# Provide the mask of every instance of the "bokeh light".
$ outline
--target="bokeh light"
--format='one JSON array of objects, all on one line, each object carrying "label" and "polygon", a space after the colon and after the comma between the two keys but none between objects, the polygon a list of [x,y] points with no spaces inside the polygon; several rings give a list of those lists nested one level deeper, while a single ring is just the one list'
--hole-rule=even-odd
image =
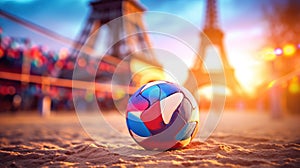
[{"label": "bokeh light", "polygon": [[289,57],[294,55],[296,51],[296,49],[294,45],[292,44],[288,44],[283,47],[283,52],[285,56]]},{"label": "bokeh light", "polygon": [[293,94],[300,93],[300,84],[298,78],[299,77],[294,77],[291,81],[291,82],[288,89],[289,89],[289,92]]},{"label": "bokeh light", "polygon": [[262,58],[266,61],[271,61],[275,59],[276,57],[276,55],[273,48],[269,47],[264,49],[263,48],[262,54]]},{"label": "bokeh light", "polygon": [[83,58],[79,58],[78,61],[78,65],[83,68],[83,67],[87,66],[85,65],[87,64],[85,59]]},{"label": "bokeh light", "polygon": [[270,82],[269,81],[268,88],[271,88],[275,85],[276,81],[277,80],[274,80]]},{"label": "bokeh light", "polygon": [[64,48],[61,48],[59,52],[59,59],[64,59],[68,57],[68,49]]},{"label": "bokeh light", "polygon": [[9,95],[13,95],[17,92],[16,91],[15,87],[11,86],[8,86],[7,88],[7,92]]},{"label": "bokeh light", "polygon": [[283,52],[281,48],[276,48],[274,51],[274,53],[278,56],[282,54]]},{"label": "bokeh light", "polygon": [[89,102],[93,101],[93,93],[91,91],[87,91],[85,95],[85,99],[88,103]]}]

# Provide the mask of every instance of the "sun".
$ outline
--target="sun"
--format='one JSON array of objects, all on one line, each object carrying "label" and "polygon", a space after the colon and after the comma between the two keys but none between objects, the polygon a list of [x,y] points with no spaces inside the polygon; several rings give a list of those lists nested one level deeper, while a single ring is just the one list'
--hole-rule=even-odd
[{"label": "sun", "polygon": [[[244,53],[243,57],[242,58],[244,59],[239,59],[235,62],[232,62],[232,65],[235,71],[235,75],[237,79],[243,88],[245,92],[251,96],[255,96],[257,93],[257,87],[264,83],[267,79],[268,81],[268,76],[265,75],[266,65],[264,61],[255,59],[255,57],[248,53]],[[234,56],[234,58],[238,58],[238,56]]]}]

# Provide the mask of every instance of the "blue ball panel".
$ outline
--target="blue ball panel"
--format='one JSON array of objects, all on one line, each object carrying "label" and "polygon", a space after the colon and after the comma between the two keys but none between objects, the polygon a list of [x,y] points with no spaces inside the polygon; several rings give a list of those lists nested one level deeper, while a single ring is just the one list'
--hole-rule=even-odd
[{"label": "blue ball panel", "polygon": [[134,132],[136,134],[143,137],[147,137],[151,136],[151,133],[150,132],[141,119],[136,116],[131,113],[133,112],[128,112],[127,121],[128,128]]},{"label": "blue ball panel", "polygon": [[155,86],[152,86],[144,90],[141,94],[143,97],[149,101],[151,105],[155,102],[159,100],[160,100],[160,88],[158,86],[154,85]]},{"label": "blue ball panel", "polygon": [[191,137],[192,134],[196,126],[196,122],[190,122],[189,124],[188,122],[176,136],[176,140],[180,140],[178,141],[187,139],[190,137]]},{"label": "blue ball panel", "polygon": [[158,85],[161,90],[160,100],[161,100],[169,96],[170,95],[180,91],[180,89],[176,87],[176,86],[172,84],[172,85],[167,83],[163,83]]}]

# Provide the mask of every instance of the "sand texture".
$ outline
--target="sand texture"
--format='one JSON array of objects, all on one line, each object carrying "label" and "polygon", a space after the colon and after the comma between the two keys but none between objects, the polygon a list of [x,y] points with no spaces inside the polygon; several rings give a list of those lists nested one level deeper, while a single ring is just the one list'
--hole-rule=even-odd
[{"label": "sand texture", "polygon": [[[100,123],[103,127],[95,126],[92,121],[98,115],[92,114],[79,118],[91,124],[82,127],[75,113],[67,114],[56,113],[46,118],[42,118],[34,114],[26,115],[23,113],[19,115],[1,115],[0,122],[0,167],[99,167],[139,167],[179,167],[183,166],[188,167],[263,167],[300,167],[300,116],[295,115],[291,116],[286,115],[281,119],[271,119],[269,115],[250,112],[225,112],[221,121],[214,133],[204,142],[199,142],[196,137],[190,145],[185,148],[180,150],[168,151],[140,157],[135,157],[134,154],[135,149],[128,149],[127,144],[138,146],[126,138],[122,139],[116,131],[109,130],[105,123]],[[122,124],[125,119],[118,115],[110,114],[105,117],[118,125],[120,134],[127,135],[127,128]],[[97,129],[101,134],[106,132],[109,138],[105,137],[105,143],[97,140],[84,131],[84,127],[89,127],[95,130],[97,135]],[[118,150],[122,152],[113,152]]]}]

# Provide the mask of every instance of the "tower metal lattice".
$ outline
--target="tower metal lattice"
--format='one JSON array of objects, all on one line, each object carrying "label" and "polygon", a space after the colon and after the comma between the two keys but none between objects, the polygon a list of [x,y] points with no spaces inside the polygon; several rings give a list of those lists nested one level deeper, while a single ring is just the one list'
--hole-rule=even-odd
[{"label": "tower metal lattice", "polygon": [[[210,83],[224,85],[229,88],[233,95],[237,96],[241,96],[243,94],[243,90],[235,76],[234,70],[228,61],[223,42],[224,38],[224,32],[220,28],[218,24],[217,8],[217,4],[216,0],[207,0],[206,7],[205,21],[203,29],[200,35],[201,40],[198,55],[202,59],[196,59],[191,69],[191,71],[185,85],[189,90],[194,90]],[[210,56],[206,54],[209,47],[215,47],[219,54],[221,61],[223,65],[223,70],[217,71],[209,71],[204,68],[204,63],[205,57]],[[192,82],[197,83],[197,85],[191,85]],[[194,76],[197,81],[192,80]]]}]

